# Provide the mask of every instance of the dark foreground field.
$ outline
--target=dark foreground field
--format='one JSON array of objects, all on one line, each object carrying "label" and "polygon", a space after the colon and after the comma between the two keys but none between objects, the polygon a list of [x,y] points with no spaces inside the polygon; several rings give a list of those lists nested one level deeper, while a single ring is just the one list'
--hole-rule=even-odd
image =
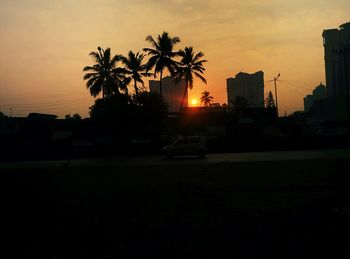
[{"label": "dark foreground field", "polygon": [[56,164],[43,167],[0,167],[1,209],[1,234],[3,238],[1,254],[10,253],[2,258],[80,258],[116,258],[135,257],[158,258],[299,258],[303,256],[310,258],[350,258],[350,164],[348,159],[311,159],[305,160],[259,162],[187,163],[156,165],[105,165],[101,163],[93,166]]}]

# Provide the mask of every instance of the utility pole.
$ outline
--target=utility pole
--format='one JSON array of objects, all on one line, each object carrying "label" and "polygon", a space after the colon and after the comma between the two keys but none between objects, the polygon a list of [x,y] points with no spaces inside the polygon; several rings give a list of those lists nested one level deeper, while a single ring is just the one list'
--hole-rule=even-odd
[{"label": "utility pole", "polygon": [[278,110],[278,104],[277,89],[277,83],[276,83],[279,77],[280,77],[280,72],[277,77],[274,77],[275,94],[276,104],[276,114],[277,118],[279,117]]}]

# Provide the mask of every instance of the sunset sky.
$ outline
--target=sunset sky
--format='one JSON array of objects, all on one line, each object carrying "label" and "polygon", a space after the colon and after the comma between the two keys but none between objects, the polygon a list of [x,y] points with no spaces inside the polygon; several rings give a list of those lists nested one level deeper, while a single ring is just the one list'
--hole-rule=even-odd
[{"label": "sunset sky", "polygon": [[310,93],[317,84],[325,81],[322,39],[322,30],[328,28],[337,28],[340,24],[350,21],[350,0],[344,0],[278,0],[195,0],[191,1],[179,0],[12,0],[0,0],[0,111],[9,114],[12,107],[12,116],[25,116],[30,112],[54,113],[62,117],[66,114],[80,113],[85,118],[94,99],[90,95],[82,79],[83,75],[82,68],[93,63],[88,53],[100,46],[104,48],[110,47],[113,53],[126,55],[129,50],[137,51],[150,46],[145,40],[147,35],[156,36],[164,31],[181,38],[181,42],[177,47],[193,46],[195,50],[204,52],[207,63],[205,76],[209,84],[204,85],[196,81],[194,88],[190,93],[190,99],[198,99],[202,91],[208,90],[218,103],[226,103],[226,78],[231,77],[241,71],[251,73],[261,70],[265,71],[265,93],[272,89],[273,83],[268,81],[281,72],[281,82],[278,82],[280,114],[303,109],[303,95]]}]

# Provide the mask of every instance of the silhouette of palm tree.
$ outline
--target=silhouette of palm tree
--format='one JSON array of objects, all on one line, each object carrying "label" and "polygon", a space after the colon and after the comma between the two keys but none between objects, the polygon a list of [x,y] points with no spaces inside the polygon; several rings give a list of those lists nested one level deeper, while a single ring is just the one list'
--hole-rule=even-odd
[{"label": "silhouette of palm tree", "polygon": [[124,73],[123,78],[119,83],[118,85],[121,91],[122,90],[127,96],[128,94],[128,85],[129,85],[131,81],[131,77],[128,77],[125,75],[129,73],[125,70]]},{"label": "silhouette of palm tree", "polygon": [[205,105],[203,106],[209,107],[212,102],[214,98],[211,95],[210,97],[210,93],[208,91],[204,91],[204,93],[203,91],[200,99],[202,105],[203,104]]},{"label": "silhouette of palm tree", "polygon": [[162,81],[163,71],[166,67],[172,76],[174,74],[174,70],[176,67],[176,63],[173,59],[177,54],[177,52],[173,52],[173,48],[175,44],[180,42],[179,37],[170,37],[167,32],[163,32],[162,35],[158,35],[157,40],[156,40],[150,35],[146,37],[146,41],[150,42],[155,49],[147,48],[142,49],[151,56],[147,64],[147,71],[154,67],[154,76],[160,72],[160,95],[163,96],[162,87]]},{"label": "silhouette of palm tree", "polygon": [[206,79],[202,76],[205,70],[203,63],[207,62],[207,60],[199,60],[205,55],[201,52],[195,54],[192,47],[187,47],[183,50],[179,50],[178,54],[181,58],[181,60],[178,64],[177,70],[175,74],[176,74],[176,81],[181,81],[179,80],[184,79],[186,84],[184,93],[180,107],[180,111],[183,107],[185,98],[188,91],[188,88],[192,89],[193,87],[194,75],[206,84],[207,83]]},{"label": "silhouette of palm tree", "polygon": [[84,76],[84,80],[87,80],[86,85],[90,92],[93,97],[96,97],[102,90],[102,97],[103,99],[107,98],[116,93],[120,93],[118,88],[122,85],[120,85],[125,79],[125,69],[117,66],[117,62],[121,60],[121,55],[116,55],[111,58],[111,52],[110,48],[106,48],[106,50],[101,49],[103,48],[98,47],[98,52],[91,52],[89,55],[93,57],[93,58],[96,63],[92,66],[88,66],[84,67],[83,71],[87,72]]},{"label": "silhouette of palm tree", "polygon": [[146,68],[146,64],[142,64],[143,58],[144,60],[145,55],[138,52],[135,54],[134,52],[130,51],[129,52],[127,57],[121,56],[121,60],[125,66],[126,72],[126,73],[130,75],[130,77],[124,82],[128,84],[132,81],[134,82],[134,87],[136,96],[140,95],[139,94],[138,90],[137,83],[141,83],[143,87],[144,85],[144,81],[142,80],[142,76],[150,76],[150,74],[146,72],[147,66]]}]

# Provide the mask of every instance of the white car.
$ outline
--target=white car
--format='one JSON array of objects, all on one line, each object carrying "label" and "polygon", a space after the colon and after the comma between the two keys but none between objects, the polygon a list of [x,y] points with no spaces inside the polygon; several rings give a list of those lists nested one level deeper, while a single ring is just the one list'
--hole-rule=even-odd
[{"label": "white car", "polygon": [[200,157],[200,158],[204,158],[207,152],[207,148],[206,147],[204,138],[200,136],[189,136],[187,137],[183,137],[179,138],[174,142],[170,145],[165,146],[162,150],[163,154],[170,158],[177,155],[196,155]]}]

